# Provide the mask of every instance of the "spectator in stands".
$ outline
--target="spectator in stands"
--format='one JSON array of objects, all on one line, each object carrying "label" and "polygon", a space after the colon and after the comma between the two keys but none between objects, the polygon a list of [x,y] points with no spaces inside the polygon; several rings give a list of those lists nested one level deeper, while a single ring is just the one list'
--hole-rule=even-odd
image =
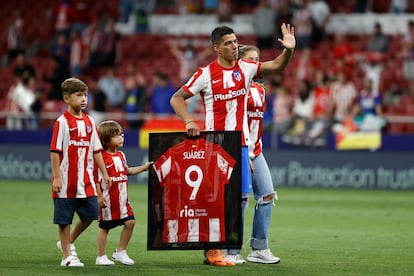
[{"label": "spectator in stands", "polygon": [[301,53],[299,54],[299,58],[297,58],[294,62],[293,66],[296,73],[296,78],[299,80],[312,80],[314,77],[314,71],[320,67],[319,60],[313,55],[312,54],[313,49],[309,47],[305,47]]},{"label": "spectator in stands", "polygon": [[273,98],[273,114],[272,137],[272,148],[278,148],[278,136],[285,134],[290,127],[292,118],[293,98],[289,94],[286,87],[280,82],[274,83],[276,94]]},{"label": "spectator in stands", "polygon": [[24,53],[26,45],[25,42],[25,36],[23,30],[23,26],[24,22],[21,16],[20,10],[14,10],[14,17],[11,21],[11,23],[8,29],[7,38],[7,64],[11,63],[19,53]]},{"label": "spectator in stands", "polygon": [[329,112],[332,116],[335,123],[339,123],[343,122],[346,118],[351,116],[351,111],[356,99],[357,94],[355,86],[353,82],[349,80],[346,73],[341,70],[337,75],[337,80],[332,83],[330,87],[330,103]]},{"label": "spectator in stands", "polygon": [[414,20],[409,20],[407,24],[407,31],[403,36],[402,41],[402,45],[403,66],[403,70],[404,76],[407,81],[409,85],[409,90],[408,92],[412,95],[414,95]]},{"label": "spectator in stands", "polygon": [[[13,118],[13,123],[15,128],[21,128],[22,126],[26,129],[34,130],[38,128],[39,124],[39,119],[38,115],[41,107],[40,102],[38,95],[35,91],[36,87],[36,78],[27,71],[26,71],[18,78],[16,86],[10,91],[10,96],[8,105],[8,109],[14,108],[14,110],[18,112],[12,115],[19,115]],[[22,118],[24,123],[23,125],[21,122]],[[15,109],[17,105],[18,109]]]},{"label": "spectator in stands", "polygon": [[134,8],[134,4],[135,0],[119,0],[119,17],[118,21],[122,23],[127,23],[129,20],[130,15],[133,13]]},{"label": "spectator in stands", "polygon": [[408,5],[408,1],[406,0],[391,0],[390,7],[390,11],[391,13],[398,14],[405,13],[407,9]]},{"label": "spectator in stands", "polygon": [[[203,13],[208,14],[213,14],[217,13],[218,7],[218,0],[204,0],[203,3]],[[256,2],[254,6],[258,5],[257,4]]]},{"label": "spectator in stands", "polygon": [[16,70],[14,70],[14,76],[15,78],[13,83],[10,87],[7,94],[7,97],[5,106],[4,111],[6,114],[6,128],[10,130],[18,130],[23,129],[22,110],[14,99],[13,95],[15,90],[18,86],[22,85],[22,75],[24,71]]},{"label": "spectator in stands", "polygon": [[176,90],[172,83],[170,81],[168,75],[162,72],[155,72],[153,80],[153,87],[151,95],[151,112],[157,114],[174,114],[174,110],[172,108],[170,104],[170,99]]},{"label": "spectator in stands", "polygon": [[[202,61],[211,54],[211,49],[208,47],[206,47],[199,52],[198,52],[196,48],[192,42],[187,42],[182,50],[178,45],[177,41],[169,41],[170,49],[172,53],[177,59],[180,65],[180,74],[179,72],[180,80],[180,84],[184,84],[188,79],[197,69]],[[187,101],[188,107],[189,112],[194,113],[198,113],[203,112],[202,107],[201,101],[200,97],[192,97]]]},{"label": "spectator in stands", "polygon": [[180,70],[179,75],[181,84],[183,84],[197,69],[199,65],[200,61],[202,61],[211,54],[211,50],[209,47],[205,47],[201,52],[198,52],[195,46],[191,41],[185,42],[184,48],[179,46],[179,41],[172,41],[172,39],[169,43],[171,53],[176,57],[180,65]]},{"label": "spectator in stands", "polygon": [[88,96],[92,98],[89,100],[88,98],[88,106],[87,110],[92,118],[94,119],[96,124],[98,124],[104,120],[106,115],[105,113],[109,110],[109,106],[106,94],[99,88],[98,83],[98,79],[94,77],[90,79],[88,87],[89,87],[89,91]]},{"label": "spectator in stands", "polygon": [[377,21],[374,25],[373,33],[372,34],[368,41],[366,46],[366,50],[370,52],[380,52],[384,53],[388,51],[389,41],[388,36],[383,33],[381,24]]},{"label": "spectator in stands", "polygon": [[67,37],[62,33],[57,33],[53,42],[51,46],[50,55],[51,57],[55,58],[56,61],[59,62],[60,67],[64,67],[69,70],[70,47],[70,44]]},{"label": "spectator in stands", "polygon": [[312,43],[317,43],[325,39],[326,33],[326,27],[329,21],[331,13],[330,8],[326,1],[320,0],[309,0],[307,4],[308,10],[310,11],[312,18],[312,37],[311,39]]},{"label": "spectator in stands", "polygon": [[300,1],[298,8],[294,11],[293,16],[292,22],[295,27],[295,33],[297,44],[297,49],[303,49],[310,46],[310,41],[312,33],[312,16],[310,11],[304,1]]},{"label": "spectator in stands", "polygon": [[364,87],[360,92],[357,98],[356,103],[353,107],[352,113],[351,115],[361,131],[379,131],[384,125],[384,121],[382,118],[383,113],[382,110],[382,102],[381,97],[379,92],[373,89],[372,83],[372,79],[366,78],[364,82]]},{"label": "spectator in stands", "polygon": [[114,66],[119,63],[120,59],[120,52],[121,48],[120,41],[120,34],[117,33],[115,29],[115,21],[111,16],[105,19],[103,31],[103,36],[101,41],[98,47],[98,50],[102,59],[101,65],[110,66]]},{"label": "spectator in stands", "polygon": [[368,53],[364,56],[361,57],[360,64],[361,69],[364,71],[365,77],[366,78],[370,79],[372,82],[372,88],[377,92],[374,92],[378,94],[381,81],[381,78],[384,67],[383,61],[384,57],[381,53],[377,52],[373,52],[375,53]]},{"label": "spectator in stands", "polygon": [[[276,13],[275,22],[274,26],[279,26],[285,22],[292,22],[293,14],[294,9],[295,9],[294,5],[292,1],[288,1],[282,0],[283,1],[278,1],[279,3],[277,4],[271,3],[271,5]],[[276,33],[275,37],[280,37],[283,35],[282,34],[279,28],[274,28],[276,29]]]},{"label": "spectator in stands", "polygon": [[131,63],[129,63],[126,68],[126,74],[123,79],[123,83],[126,93],[126,98],[124,106],[125,111],[127,116],[127,120],[130,128],[139,128],[143,123],[143,113],[145,113],[146,104],[147,100],[147,82],[142,74],[137,71],[135,65]]},{"label": "spectator in stands", "polygon": [[50,62],[51,60],[52,74],[50,77],[46,77],[45,80],[51,83],[51,88],[48,94],[47,99],[53,100],[62,100],[61,85],[61,84],[66,78],[70,77],[70,73],[68,67],[69,66],[64,66],[60,60],[59,57],[51,57]]},{"label": "spectator in stands", "polygon": [[298,95],[294,100],[294,104],[292,112],[292,123],[291,127],[288,131],[287,135],[284,136],[284,141],[295,144],[302,144],[305,140],[307,138],[308,132],[313,122],[313,113],[314,109],[315,101],[312,91],[312,87],[310,81],[306,80],[301,80],[299,86],[299,91]]},{"label": "spectator in stands", "polygon": [[355,50],[351,42],[346,39],[346,33],[335,33],[334,38],[334,45],[332,51],[333,58],[335,62],[334,66],[337,72],[342,71],[346,74],[349,79],[351,78],[355,64]]},{"label": "spectator in stands", "polygon": [[[36,72],[34,67],[26,61],[26,57],[23,52],[19,52],[15,59],[15,66],[13,72],[14,73],[15,81],[10,88],[6,103],[7,119],[7,129],[23,129],[23,121],[21,117],[22,113],[22,109],[18,106],[16,101],[13,100],[13,93],[15,89],[17,84],[23,85],[23,78],[30,78],[27,82],[33,86],[33,84],[36,79]],[[31,110],[34,112],[35,118],[33,122],[32,128],[36,128],[38,124],[39,119],[40,103],[39,94],[35,93],[36,98],[35,99],[31,106]]]},{"label": "spectator in stands", "polygon": [[36,77],[36,71],[34,67],[30,64],[27,61],[24,52],[19,52],[16,57],[15,60],[14,75],[16,78],[20,78],[23,74],[24,72],[28,72],[30,76],[31,75],[32,75]]},{"label": "spectator in stands", "polygon": [[321,70],[317,70],[315,73],[315,79],[313,93],[315,104],[314,103],[313,117],[317,120],[321,119],[324,120],[330,120],[328,112],[330,96],[330,87],[331,81],[329,77],[326,73]]},{"label": "spectator in stands", "polygon": [[341,59],[345,61],[354,53],[354,49],[352,45],[346,38],[346,34],[344,33],[335,33],[334,37],[333,56],[333,57],[337,59]]},{"label": "spectator in stands", "polygon": [[102,42],[104,34],[102,24],[102,20],[98,20],[98,17],[93,17],[91,23],[86,27],[82,33],[82,41],[86,46],[88,50],[89,54],[89,58],[88,65],[93,67],[100,65],[102,58],[99,56],[98,47]]},{"label": "spectator in stands", "polygon": [[55,19],[55,33],[62,34],[64,34],[68,39],[70,34],[71,26],[71,19],[73,11],[73,9],[71,5],[69,0],[62,0],[60,3],[53,8],[53,12]]},{"label": "spectator in stands", "polygon": [[81,40],[79,32],[76,30],[72,30],[71,33],[70,56],[69,62],[70,72],[72,77],[80,77],[88,61],[88,51],[86,46]]},{"label": "spectator in stands", "polygon": [[374,0],[357,0],[355,1],[354,12],[357,13],[364,13],[368,11],[372,11],[373,1]]},{"label": "spectator in stands", "polygon": [[125,90],[123,85],[120,79],[116,75],[115,68],[110,66],[106,69],[106,74],[100,78],[98,82],[98,86],[107,97],[110,108],[123,108],[122,104],[124,103],[125,97]]},{"label": "spectator in stands", "polygon": [[135,1],[134,6],[135,15],[136,21],[136,31],[141,33],[146,32],[148,32],[149,21],[148,19],[149,17],[153,12],[155,5],[156,0],[138,0],[140,1]]},{"label": "spectator in stands", "polygon": [[259,49],[271,48],[274,46],[275,28],[275,13],[270,7],[267,0],[260,0],[259,4],[255,11],[253,12],[252,17],[252,21],[254,33],[256,37],[256,42]]},{"label": "spectator in stands", "polygon": [[81,34],[88,24],[90,20],[90,12],[93,4],[98,2],[93,2],[86,0],[75,0],[71,3],[73,3],[73,11],[71,14],[71,30],[73,30],[78,31],[80,35]]},{"label": "spectator in stands", "polygon": [[315,80],[313,92],[314,101],[313,118],[314,118],[308,133],[308,137],[313,145],[317,146],[321,146],[326,144],[326,140],[329,129],[331,123],[331,119],[329,115],[329,108],[330,92],[329,88],[331,81],[329,77],[326,73],[321,70],[317,70],[315,73]]}]

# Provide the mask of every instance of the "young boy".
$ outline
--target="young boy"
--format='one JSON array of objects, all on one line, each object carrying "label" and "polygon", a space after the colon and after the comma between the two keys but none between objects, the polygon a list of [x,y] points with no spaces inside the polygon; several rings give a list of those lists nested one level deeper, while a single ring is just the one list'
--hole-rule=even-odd
[{"label": "young boy", "polygon": [[[79,259],[75,250],[74,241],[93,221],[98,219],[99,211],[97,196],[99,197],[99,204],[103,203],[102,196],[94,181],[94,159],[107,185],[111,186],[111,181],[106,170],[101,153],[102,147],[93,119],[81,111],[87,106],[87,96],[88,86],[82,81],[75,78],[68,78],[61,85],[64,102],[68,105],[67,109],[54,123],[50,149],[50,154],[52,170],[52,194],[54,201],[54,224],[58,224],[58,229],[60,241],[56,244],[63,254],[60,266],[77,267],[85,266]],[[75,211],[80,217],[71,233],[70,229]]]},{"label": "young boy", "polygon": [[128,255],[126,249],[132,235],[135,223],[134,213],[128,199],[127,188],[128,190],[128,175],[134,175],[148,170],[150,166],[154,162],[146,162],[144,166],[129,167],[124,153],[118,149],[123,146],[124,138],[122,127],[118,122],[110,120],[102,122],[98,126],[98,132],[100,136],[101,142],[105,150],[102,154],[105,164],[113,184],[110,188],[105,183],[101,183],[101,189],[106,207],[100,209],[99,222],[99,229],[97,241],[98,245],[98,256],[96,259],[96,265],[114,265],[113,261],[109,260],[105,252],[109,230],[121,225],[124,225],[117,248],[113,254],[111,259],[126,265],[134,265],[135,262]]}]

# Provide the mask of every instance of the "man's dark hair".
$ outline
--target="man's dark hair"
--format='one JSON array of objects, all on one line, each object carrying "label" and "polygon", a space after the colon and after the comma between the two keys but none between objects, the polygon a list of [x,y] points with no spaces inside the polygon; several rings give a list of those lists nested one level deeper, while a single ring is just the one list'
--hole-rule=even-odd
[{"label": "man's dark hair", "polygon": [[229,27],[225,26],[221,26],[217,27],[212,31],[211,36],[212,44],[219,44],[221,40],[224,35],[234,34],[234,30]]}]

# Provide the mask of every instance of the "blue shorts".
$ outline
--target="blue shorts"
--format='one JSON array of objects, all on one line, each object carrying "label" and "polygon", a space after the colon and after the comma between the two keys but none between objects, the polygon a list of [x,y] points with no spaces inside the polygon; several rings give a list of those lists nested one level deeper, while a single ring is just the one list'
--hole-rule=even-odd
[{"label": "blue shorts", "polygon": [[99,209],[98,204],[97,197],[89,197],[85,198],[54,198],[54,224],[64,225],[71,224],[76,211],[81,221],[94,220],[98,220],[99,216]]},{"label": "blue shorts", "polygon": [[241,149],[241,183],[242,187],[241,192],[242,192],[242,197],[246,197],[243,194],[249,193],[252,192],[252,178],[250,164],[250,160],[247,146],[243,146]]},{"label": "blue shorts", "polygon": [[128,216],[128,217],[121,219],[118,220],[102,221],[99,222],[99,228],[103,229],[108,230],[112,229],[118,226],[124,225],[125,222],[131,220],[135,220],[134,216]]}]

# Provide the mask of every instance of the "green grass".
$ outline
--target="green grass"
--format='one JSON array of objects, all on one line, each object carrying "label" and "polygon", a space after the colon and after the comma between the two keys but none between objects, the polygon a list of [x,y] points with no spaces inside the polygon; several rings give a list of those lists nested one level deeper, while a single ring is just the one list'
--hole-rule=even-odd
[{"label": "green grass", "polygon": [[[52,222],[53,206],[50,191],[50,183],[37,182],[0,181],[0,275],[54,275],[67,274],[114,275],[126,273],[136,275],[288,275],[414,275],[414,191],[356,190],[278,188],[279,199],[274,210],[269,238],[270,247],[275,254],[281,258],[281,263],[277,265],[265,265],[248,263],[234,267],[214,267],[202,265],[202,251],[183,250],[146,251],[147,189],[146,185],[131,185],[129,193],[136,216],[137,222],[133,237],[128,248],[129,255],[136,261],[136,265],[131,267],[119,265],[108,267],[95,267],[97,222],[82,234],[76,243],[78,254],[85,264],[84,268],[60,268],[59,263],[61,256],[55,245],[58,239],[57,228]],[[121,227],[110,232],[108,243],[108,256],[116,246]],[[245,238],[249,237],[253,206],[252,200],[246,212]],[[244,257],[250,252],[246,245],[241,252]]]}]

